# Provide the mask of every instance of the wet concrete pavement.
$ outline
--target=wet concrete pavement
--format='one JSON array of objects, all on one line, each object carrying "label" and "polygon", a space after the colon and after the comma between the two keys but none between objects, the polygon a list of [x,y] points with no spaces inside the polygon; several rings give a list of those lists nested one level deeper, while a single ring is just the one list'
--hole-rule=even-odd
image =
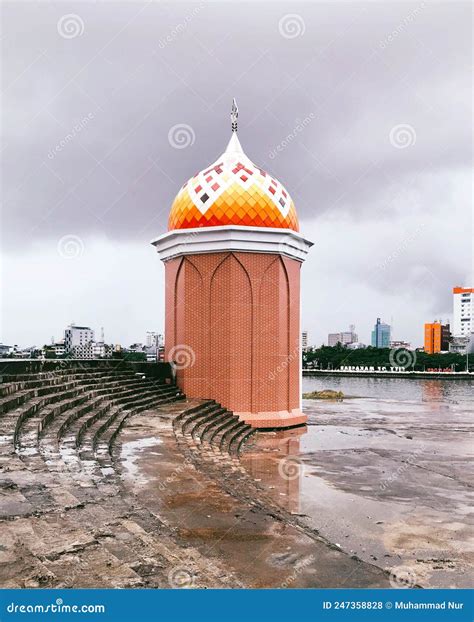
[{"label": "wet concrete pavement", "polygon": [[[372,564],[363,563],[342,552],[317,536],[315,530],[302,528],[293,521],[275,515],[271,508],[266,508],[264,499],[259,503],[259,492],[238,478],[244,477],[232,461],[224,456],[212,456],[209,462],[184,458],[178,449],[172,429],[165,420],[147,418],[138,416],[131,421],[122,436],[119,464],[124,486],[163,521],[173,529],[181,546],[191,546],[212,564],[223,564],[234,575],[233,587],[386,587],[390,585],[387,576]],[[180,571],[190,582],[199,579],[191,576],[184,562]],[[219,478],[212,470],[212,461],[218,460]]]},{"label": "wet concrete pavement", "polygon": [[[53,432],[14,449],[12,442],[4,443],[0,459],[0,584],[4,587],[356,587],[469,587],[472,550],[472,396],[468,385],[402,384],[390,380],[388,385],[359,384],[356,398],[337,402],[307,401],[303,405],[309,416],[309,426],[287,431],[256,433],[248,439],[245,428],[239,459],[232,416],[228,412],[218,416],[220,406],[199,400],[175,401],[135,414],[86,451],[92,437],[88,432],[82,445],[70,444],[68,434],[58,440]],[[400,387],[407,387],[402,399],[396,394]],[[213,435],[203,431],[213,425]]]},{"label": "wet concrete pavement", "polygon": [[308,429],[295,431],[289,441],[280,433],[258,433],[244,452],[242,463],[254,476],[263,481],[276,501],[294,512],[305,514],[307,523],[317,528],[322,535],[348,553],[407,577],[408,582],[428,587],[468,587],[472,585],[473,538],[472,521],[473,479],[472,474],[473,428],[471,404],[464,402],[442,402],[364,398],[334,402],[306,400],[303,408],[309,416]]}]

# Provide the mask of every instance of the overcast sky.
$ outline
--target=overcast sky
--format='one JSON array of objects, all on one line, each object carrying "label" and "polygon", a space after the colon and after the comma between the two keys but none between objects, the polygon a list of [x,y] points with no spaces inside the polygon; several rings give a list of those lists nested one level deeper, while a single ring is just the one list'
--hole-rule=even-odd
[{"label": "overcast sky", "polygon": [[168,208],[182,183],[220,155],[230,138],[229,112],[233,95],[239,103],[239,137],[248,157],[280,179],[295,200],[302,233],[316,243],[302,269],[302,327],[310,332],[310,343],[318,344],[353,323],[362,341],[367,342],[376,316],[394,325],[393,337],[421,345],[424,322],[451,317],[453,285],[472,285],[472,151],[471,4],[450,2],[398,2],[175,3],[107,2],[3,3],[2,230],[2,342],[27,346],[62,337],[64,327],[72,321],[105,330],[106,341],[126,344],[144,339],[146,330],[163,329],[163,267],[149,241],[166,230]]}]

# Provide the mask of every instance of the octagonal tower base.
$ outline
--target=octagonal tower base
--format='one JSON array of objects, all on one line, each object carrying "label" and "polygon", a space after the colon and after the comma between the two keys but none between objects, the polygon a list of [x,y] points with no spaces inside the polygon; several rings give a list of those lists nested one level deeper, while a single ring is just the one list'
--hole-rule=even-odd
[{"label": "octagonal tower base", "polygon": [[255,428],[286,428],[306,424],[306,417],[301,410],[300,295],[300,266],[310,244],[296,232],[245,227],[213,227],[213,228],[169,232],[154,242],[166,266],[165,358],[175,364],[178,385],[188,397],[213,399]]}]

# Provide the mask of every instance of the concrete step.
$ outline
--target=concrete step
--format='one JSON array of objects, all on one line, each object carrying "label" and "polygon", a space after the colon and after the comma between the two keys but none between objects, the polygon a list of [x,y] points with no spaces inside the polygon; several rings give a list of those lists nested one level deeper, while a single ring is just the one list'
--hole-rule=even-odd
[{"label": "concrete step", "polygon": [[199,439],[201,443],[207,443],[215,430],[229,418],[229,411],[225,410],[221,414],[217,415],[215,419],[213,419],[202,428]]},{"label": "concrete step", "polygon": [[207,405],[216,404],[215,400],[204,400],[186,409],[181,412],[174,418],[173,423],[173,427],[179,427],[185,419],[197,412],[199,412],[203,407]]},{"label": "concrete step", "polygon": [[[107,443],[109,453],[112,454],[113,445],[125,421],[125,419],[117,425],[114,422],[114,430],[110,426],[107,430],[105,434],[103,432],[95,438],[94,449],[97,451],[101,445],[102,446]],[[146,398],[139,403],[134,404],[133,409],[130,416],[137,414],[145,410],[152,410],[165,404],[173,403],[177,399],[173,398],[163,398],[159,396]],[[184,399],[180,397],[179,399]]]},{"label": "concrete step", "polygon": [[[128,416],[143,409],[148,408],[150,404],[160,404],[167,403],[175,399],[177,391],[171,387],[167,393],[151,390],[143,392],[139,386],[139,390],[130,395],[127,391],[127,397],[112,394],[102,408],[91,411],[84,416],[74,421],[68,427],[60,444],[59,451],[71,464],[80,461],[86,461],[90,472],[91,462],[94,458],[94,451],[99,440],[114,422],[123,415]],[[121,425],[116,430],[116,434],[121,430]]]},{"label": "concrete step", "polygon": [[212,411],[219,409],[221,407],[215,403],[211,403],[209,404],[205,404],[202,408],[182,419],[180,427],[183,434],[190,433],[194,426],[196,424],[209,414],[211,410]]},{"label": "concrete step", "polygon": [[214,443],[222,453],[223,451],[227,452],[229,440],[234,434],[242,430],[242,428],[246,426],[245,422],[241,421],[235,416],[234,423],[222,432],[222,434],[217,434],[214,438]]},{"label": "concrete step", "polygon": [[231,453],[234,453],[238,457],[243,449],[247,442],[253,434],[255,434],[257,430],[251,426],[248,426],[248,429],[244,429],[239,435],[235,443],[231,443],[229,446]]},{"label": "concrete step", "polygon": [[234,426],[238,421],[237,417],[234,416],[231,412],[227,412],[224,416],[221,422],[217,425],[213,426],[209,432],[207,433],[205,438],[201,437],[201,443],[203,444],[214,445],[219,444],[222,436],[229,428]]},{"label": "concrete step", "polygon": [[96,381],[107,377],[119,379],[132,378],[137,375],[132,372],[125,371],[123,372],[101,371],[99,372],[84,372],[73,374],[69,373],[59,374],[45,374],[46,378],[39,378],[40,374],[27,376],[28,380],[6,381],[4,376],[4,380],[0,385],[0,397],[6,397],[21,391],[53,386],[64,383],[87,381]]},{"label": "concrete step", "polygon": [[189,432],[194,440],[200,439],[202,433],[209,423],[215,422],[217,418],[221,415],[226,414],[227,410],[217,405],[215,407],[207,411],[207,414],[205,413],[198,419],[194,421]]},{"label": "concrete step", "polygon": [[[106,393],[109,388],[122,386],[123,383],[114,379],[103,383],[100,387],[90,380],[87,384],[75,383],[69,383],[62,385],[55,385],[51,390],[44,388],[37,393],[37,389],[31,392],[22,392],[20,400],[23,404],[14,411],[9,411],[0,418],[0,435],[2,430],[7,434],[14,430],[14,442],[17,443],[21,427],[25,420],[35,414],[41,409],[51,404],[57,403],[79,395],[89,390],[95,389],[96,391]],[[46,417],[45,424],[49,421]],[[11,404],[12,398],[8,398]]]},{"label": "concrete step", "polygon": [[243,441],[243,439],[247,439],[251,435],[252,427],[244,422],[241,422],[242,425],[234,430],[227,438],[224,448],[229,454],[238,456],[238,449]]}]

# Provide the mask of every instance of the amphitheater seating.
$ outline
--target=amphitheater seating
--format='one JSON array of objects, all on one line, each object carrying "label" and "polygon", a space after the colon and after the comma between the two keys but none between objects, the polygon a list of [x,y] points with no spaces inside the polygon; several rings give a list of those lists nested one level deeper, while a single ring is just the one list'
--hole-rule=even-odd
[{"label": "amphitheater seating", "polygon": [[[62,587],[108,585],[115,587],[169,587],[169,579],[164,569],[176,565],[176,554],[166,546],[166,528],[158,517],[124,493],[117,470],[118,442],[120,432],[129,419],[140,412],[149,411],[151,416],[156,408],[169,414],[179,446],[187,450],[209,452],[217,459],[233,464],[240,449],[253,430],[212,400],[188,400],[175,385],[151,379],[128,369],[83,369],[79,367],[40,373],[3,375],[0,386],[0,546],[7,547],[22,534],[11,562],[0,559],[0,580],[3,586],[19,587],[34,586]],[[66,567],[73,568],[73,574],[65,576],[61,568],[55,569],[55,553],[48,552],[44,560],[38,550],[48,549],[55,540],[55,525],[59,519],[61,527],[58,548],[63,548],[58,556],[80,556]],[[29,541],[20,525],[22,520],[40,520],[39,535]],[[94,576],[98,558],[104,560],[111,578]],[[104,517],[113,522],[113,530],[102,536]],[[74,534],[75,540],[69,549],[64,538],[67,533]],[[219,585],[222,570],[216,569],[213,584]]]}]

